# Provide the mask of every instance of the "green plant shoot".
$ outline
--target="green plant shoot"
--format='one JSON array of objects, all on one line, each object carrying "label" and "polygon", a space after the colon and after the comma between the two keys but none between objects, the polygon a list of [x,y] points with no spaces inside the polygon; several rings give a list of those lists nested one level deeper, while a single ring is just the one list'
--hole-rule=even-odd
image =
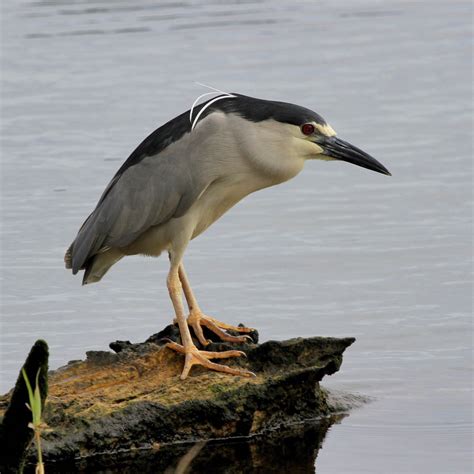
[{"label": "green plant shoot", "polygon": [[40,440],[41,432],[46,428],[46,424],[43,423],[41,419],[42,415],[42,405],[41,396],[38,383],[39,379],[40,369],[37,371],[34,391],[32,388],[24,368],[22,368],[22,372],[28,392],[29,404],[26,404],[32,413],[32,421],[28,425],[34,432],[34,438],[37,449],[38,460],[36,468],[36,474],[44,474],[44,465],[42,461],[41,438]]}]

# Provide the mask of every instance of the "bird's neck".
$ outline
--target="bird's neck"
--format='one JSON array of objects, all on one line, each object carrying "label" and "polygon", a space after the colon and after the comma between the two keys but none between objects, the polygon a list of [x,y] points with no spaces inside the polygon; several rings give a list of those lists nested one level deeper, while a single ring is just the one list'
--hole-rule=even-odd
[{"label": "bird's neck", "polygon": [[263,185],[262,187],[266,187],[282,183],[294,177],[301,172],[304,166],[305,159],[303,155],[296,153],[297,149],[294,143],[288,139],[288,135],[277,133],[272,125],[266,122],[253,123],[244,120],[234,129],[239,130],[237,138],[239,145],[240,160],[247,168],[250,174],[254,174]]}]

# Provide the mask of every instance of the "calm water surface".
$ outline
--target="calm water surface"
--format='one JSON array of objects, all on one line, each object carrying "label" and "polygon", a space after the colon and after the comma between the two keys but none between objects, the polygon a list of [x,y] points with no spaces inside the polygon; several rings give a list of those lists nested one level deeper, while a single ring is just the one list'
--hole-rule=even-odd
[{"label": "calm water surface", "polygon": [[318,473],[471,473],[472,412],[471,187],[471,1],[320,0],[311,2],[257,1],[9,1],[3,2],[3,131],[1,199],[2,280],[1,391],[9,389],[33,341],[41,336],[50,343],[52,368],[83,356],[85,350],[102,349],[115,338],[140,341],[169,322],[173,314],[165,286],[167,259],[128,258],[116,266],[100,284],[84,287],[63,268],[63,253],[112,175],[136,145],[153,129],[188,108],[202,90],[194,81],[258,97],[295,102],[320,112],[342,136],[375,156],[394,173],[390,178],[342,163],[310,162],[302,174],[287,184],[251,195],[189,246],[186,264],[203,309],[227,321],[242,322],[258,327],[264,340],[307,335],[356,336],[358,341],[347,352],[342,371],[325,382],[327,386],[374,397],[375,401],[331,427],[317,459]]}]

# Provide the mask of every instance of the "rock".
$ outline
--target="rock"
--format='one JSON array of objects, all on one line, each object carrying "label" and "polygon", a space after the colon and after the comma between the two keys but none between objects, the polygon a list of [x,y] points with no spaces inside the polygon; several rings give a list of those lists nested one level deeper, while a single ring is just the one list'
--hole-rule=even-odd
[{"label": "rock", "polygon": [[[230,348],[244,350],[248,357],[227,359],[224,363],[248,369],[256,374],[255,378],[237,377],[211,371],[195,366],[185,381],[179,379],[184,357],[163,346],[169,340],[179,341],[179,332],[175,326],[169,326],[143,343],[133,344],[128,341],[116,341],[109,346],[116,352],[89,351],[85,361],[73,362],[49,374],[49,397],[45,412],[45,421],[53,431],[43,436],[43,452],[47,470],[51,463],[81,463],[86,471],[101,465],[107,465],[107,459],[123,463],[140,453],[138,457],[150,456],[163,461],[163,465],[180,457],[169,447],[177,443],[184,452],[191,447],[181,444],[205,440],[254,436],[264,433],[273,433],[267,439],[280,439],[279,435],[293,425],[308,420],[316,420],[318,437],[322,436],[329,425],[329,417],[340,411],[340,403],[333,407],[325,390],[320,389],[319,383],[324,376],[335,373],[340,367],[344,350],[354,342],[354,338],[298,338],[285,341],[269,341],[262,344],[248,343],[240,345],[212,342],[206,350],[226,350]],[[7,400],[5,396],[0,399],[0,413]],[[266,454],[275,451],[268,443]],[[259,340],[256,331],[252,335],[254,341]]]}]

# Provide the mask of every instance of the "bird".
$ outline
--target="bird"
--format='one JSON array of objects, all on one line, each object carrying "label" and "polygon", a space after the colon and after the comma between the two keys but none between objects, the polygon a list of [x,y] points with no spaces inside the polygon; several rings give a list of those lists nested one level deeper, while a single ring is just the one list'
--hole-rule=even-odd
[{"label": "bird", "polygon": [[[210,342],[204,337],[203,326],[225,341],[236,344],[247,341],[252,328],[230,325],[205,314],[198,303],[184,267],[183,258],[190,241],[200,235],[238,202],[253,192],[288,181],[302,171],[306,162],[311,160],[344,161],[386,175],[391,174],[380,162],[360,149],[341,139],[321,115],[305,107],[285,102],[262,99],[217,90],[199,96],[190,109],[159,127],[140,143],[118,170],[104,190],[95,208],[82,225],[64,257],[66,267],[76,274],[83,269],[83,285],[100,281],[110,268],[124,257],[137,254],[156,257],[167,251],[169,258],[169,269],[166,281],[182,343],[168,342],[167,347],[184,355],[184,363],[180,378],[185,379],[193,366],[199,365],[211,370],[233,375],[252,376],[252,372],[218,363],[212,360],[246,356],[242,350],[215,352],[198,349],[191,336],[190,327],[203,348]],[[198,104],[199,100],[206,95],[213,96]],[[228,334],[229,330],[238,331],[238,336]],[[183,302],[183,293],[188,307],[186,313]]]}]

